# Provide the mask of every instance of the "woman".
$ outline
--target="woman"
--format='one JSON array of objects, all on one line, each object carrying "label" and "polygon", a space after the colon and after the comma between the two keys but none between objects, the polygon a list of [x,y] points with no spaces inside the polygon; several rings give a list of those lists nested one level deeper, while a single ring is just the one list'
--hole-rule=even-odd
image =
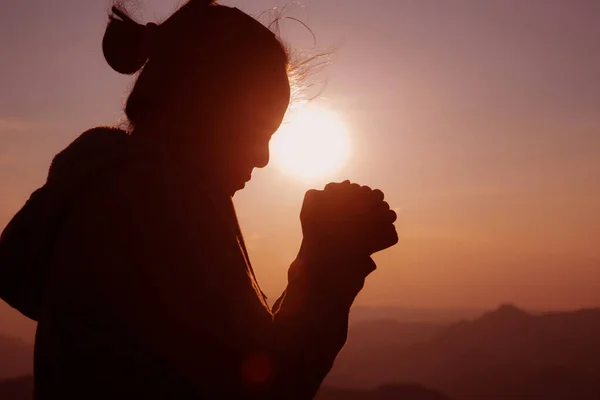
[{"label": "woman", "polygon": [[115,6],[102,44],[109,66],[124,75],[141,71],[125,107],[131,130],[97,128],[87,132],[55,158],[43,193],[46,209],[61,210],[59,228],[48,239],[51,249],[40,309],[35,352],[35,383],[37,399],[312,399],[345,341],[349,309],[369,273],[376,268],[369,256],[396,243],[395,217],[379,191],[346,182],[328,185],[323,191],[308,191],[301,214],[304,237],[299,254],[290,269],[287,289],[271,310],[254,277],[230,198],[250,180],[252,169],[265,167],[269,160],[268,143],[280,124],[290,101],[289,60],[284,48],[274,33],[240,11],[205,0],[191,0],[161,24],[139,25]]}]

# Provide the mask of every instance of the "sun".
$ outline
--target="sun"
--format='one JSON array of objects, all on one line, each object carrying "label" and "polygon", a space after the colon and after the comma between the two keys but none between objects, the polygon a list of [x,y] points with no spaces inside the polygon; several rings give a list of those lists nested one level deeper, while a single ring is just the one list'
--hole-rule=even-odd
[{"label": "sun", "polygon": [[273,137],[271,143],[271,151],[274,163],[283,171],[299,179],[310,180],[325,178],[334,174],[342,168],[350,155],[350,141],[347,129],[337,114],[329,109],[308,104],[291,111],[278,131]]}]

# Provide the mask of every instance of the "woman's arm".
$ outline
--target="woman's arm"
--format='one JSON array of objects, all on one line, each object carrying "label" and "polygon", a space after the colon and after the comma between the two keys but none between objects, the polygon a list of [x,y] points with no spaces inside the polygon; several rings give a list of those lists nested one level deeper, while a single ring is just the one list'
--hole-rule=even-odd
[{"label": "woman's arm", "polygon": [[302,271],[314,268],[326,269],[329,263],[345,264],[351,270],[361,269],[367,271],[364,275],[348,276],[330,280],[299,274],[292,275],[286,290],[280,299],[274,304],[275,326],[280,329],[280,343],[282,354],[289,353],[283,359],[280,383],[283,384],[280,392],[294,392],[298,399],[310,399],[315,395],[321,383],[333,365],[334,360],[346,341],[350,307],[355,297],[362,288],[366,274],[374,270],[376,266],[368,256],[362,259],[345,259],[339,256],[334,259],[326,257],[303,257],[301,254],[291,267]]},{"label": "woman's arm", "polygon": [[[89,225],[95,229],[93,247],[106,249],[89,267],[94,276],[95,288],[127,329],[153,352],[166,359],[202,393],[213,393],[223,398],[308,399],[313,397],[346,339],[348,312],[353,299],[362,287],[365,275],[338,280],[300,274],[291,280],[277,312],[273,314],[261,299],[246,268],[241,251],[235,237],[208,196],[200,191],[183,190],[180,183],[134,176],[113,189],[120,196],[104,195],[94,201],[102,210]],[[365,272],[374,269],[369,257],[359,260],[304,253],[296,262],[304,264],[300,270],[316,270],[328,263],[363,263]]]}]

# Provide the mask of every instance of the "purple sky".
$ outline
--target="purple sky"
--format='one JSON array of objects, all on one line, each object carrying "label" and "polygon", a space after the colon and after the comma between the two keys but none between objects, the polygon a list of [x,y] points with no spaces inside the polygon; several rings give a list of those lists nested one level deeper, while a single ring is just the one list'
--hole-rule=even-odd
[{"label": "purple sky", "polygon": [[[371,277],[358,303],[424,307],[492,307],[505,300],[533,308],[569,308],[600,305],[600,2],[593,0],[414,0],[362,1],[306,0],[306,8],[291,7],[289,13],[304,20],[317,34],[319,47],[337,46],[332,65],[321,76],[329,81],[323,101],[340,114],[350,129],[355,150],[350,162],[339,176],[384,189],[392,206],[400,208],[401,245],[377,257],[381,269]],[[109,2],[73,0],[24,0],[1,6],[0,24],[0,227],[4,226],[34,188],[42,184],[50,158],[88,127],[117,123],[131,79],[114,73],[104,62],[100,46]],[[273,298],[284,288],[286,268],[295,255],[300,239],[297,215],[305,185],[288,179],[274,167],[256,173],[253,182],[236,199],[254,264],[265,291]],[[176,7],[176,1],[147,0],[142,7],[144,21],[160,19]],[[237,6],[254,15],[282,2],[250,0],[222,3]],[[283,27],[291,44],[307,43],[306,31]],[[0,305],[0,317],[13,320],[15,316]]]}]

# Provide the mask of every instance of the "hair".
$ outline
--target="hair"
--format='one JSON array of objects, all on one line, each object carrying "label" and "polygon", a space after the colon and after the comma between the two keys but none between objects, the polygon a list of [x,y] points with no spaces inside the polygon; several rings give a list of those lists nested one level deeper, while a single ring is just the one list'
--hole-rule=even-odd
[{"label": "hair", "polygon": [[286,69],[293,96],[297,96],[300,82],[315,68],[324,64],[315,62],[321,55],[309,57],[301,62],[293,62],[290,50],[280,38],[277,19],[267,27],[251,17],[234,8],[218,5],[216,0],[190,0],[161,24],[151,23],[144,25],[137,22],[130,16],[122,4],[118,3],[112,7],[103,41],[103,50],[106,61],[118,73],[130,75],[140,72],[126,103],[125,111],[131,128],[152,124],[157,115],[167,113],[166,118],[175,119],[198,112],[193,106],[218,107],[238,84],[255,69],[266,63],[281,63]]}]

